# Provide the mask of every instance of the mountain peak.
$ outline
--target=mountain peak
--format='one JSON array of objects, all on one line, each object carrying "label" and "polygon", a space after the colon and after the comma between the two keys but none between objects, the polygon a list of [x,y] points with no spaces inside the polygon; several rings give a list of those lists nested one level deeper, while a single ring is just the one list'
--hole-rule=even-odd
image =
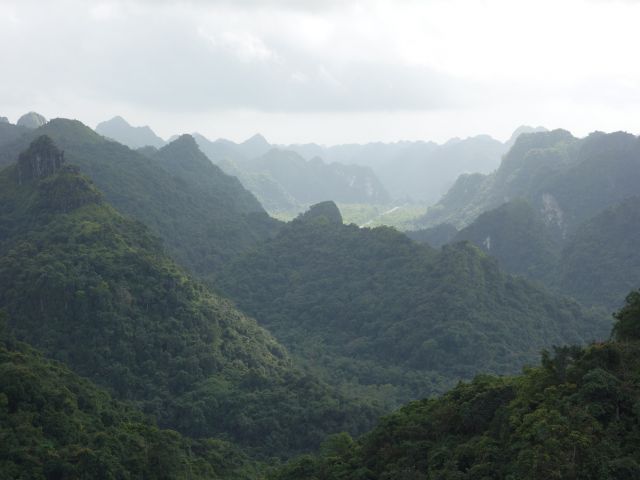
[{"label": "mountain peak", "polygon": [[258,133],[254,135],[250,138],[238,145],[238,147],[241,153],[250,158],[258,157],[258,156],[262,155],[271,149],[271,146],[264,136]]},{"label": "mountain peak", "polygon": [[269,143],[263,135],[259,133],[257,133],[251,137],[243,142],[241,143],[244,145],[252,144],[263,145],[269,145]]},{"label": "mountain peak", "polygon": [[178,136],[172,141],[160,149],[159,152],[184,155],[195,156],[195,155],[200,156],[202,154],[196,141],[192,135],[188,134],[183,134]]},{"label": "mountain peak", "polygon": [[161,138],[148,126],[142,126],[134,127],[121,116],[115,116],[109,120],[99,123],[96,127],[95,131],[104,136],[113,139],[134,149],[146,146],[153,146],[158,148],[164,145],[165,141]]},{"label": "mountain peak", "polygon": [[509,139],[506,144],[509,148],[513,145],[522,134],[536,133],[541,132],[546,132],[549,130],[542,126],[533,127],[528,125],[522,125],[516,128]]},{"label": "mountain peak", "polygon": [[334,201],[324,201],[311,206],[307,211],[297,217],[297,220],[308,222],[323,218],[327,220],[329,223],[336,224],[343,224],[343,219],[341,213]]},{"label": "mountain peak", "polygon": [[130,125],[122,116],[117,115],[115,116],[109,120],[100,123],[98,126],[106,124],[120,125],[124,126],[131,127],[131,123]]},{"label": "mountain peak", "polygon": [[35,129],[47,123],[47,121],[45,117],[36,112],[31,111],[21,116],[17,121],[17,125],[25,127],[31,129]]}]

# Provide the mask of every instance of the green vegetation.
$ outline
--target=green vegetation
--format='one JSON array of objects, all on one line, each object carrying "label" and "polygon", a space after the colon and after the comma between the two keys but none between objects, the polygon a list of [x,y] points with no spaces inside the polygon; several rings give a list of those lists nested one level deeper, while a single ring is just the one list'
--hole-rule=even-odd
[{"label": "green vegetation", "polygon": [[328,433],[343,430],[357,432],[369,427],[379,410],[346,400],[325,384],[293,367],[286,351],[269,334],[227,302],[192,280],[165,255],[157,241],[141,223],[124,218],[105,202],[94,186],[74,170],[64,166],[56,173],[19,184],[15,165],[0,172],[0,305],[10,316],[10,325],[16,336],[106,388],[117,398],[133,401],[142,411],[154,415],[160,424],[194,437],[215,436],[237,442],[256,454],[285,456],[312,448]]},{"label": "green vegetation", "polygon": [[320,215],[304,215],[284,227],[278,235],[236,261],[220,275],[219,288],[237,302],[242,309],[256,318],[304,364],[352,394],[363,394],[395,404],[445,390],[461,378],[470,378],[478,372],[515,373],[523,364],[535,362],[541,349],[555,344],[580,343],[606,336],[611,325],[599,315],[582,310],[575,302],[552,295],[528,282],[502,273],[493,260],[468,243],[447,246],[439,252],[415,243],[391,228],[361,229],[353,225],[346,226]]},{"label": "green vegetation", "polygon": [[541,214],[545,223],[555,228],[555,233],[562,236],[572,233],[578,226],[602,210],[636,194],[640,176],[640,141],[635,136],[620,132],[609,134],[596,132],[583,139],[577,139],[565,130],[522,134],[504,157],[499,169],[490,175],[462,175],[437,205],[430,209],[420,222],[427,227],[447,222],[461,229],[483,213],[513,199],[524,198]]},{"label": "green vegetation", "polygon": [[[441,221],[463,228],[452,241],[468,240],[497,259],[506,271],[542,281],[549,287],[574,297],[587,306],[602,306],[608,309],[619,308],[625,292],[640,286],[640,256],[636,247],[640,240],[638,210],[637,186],[640,181],[640,140],[635,136],[620,132],[610,134],[594,133],[583,139],[576,139],[563,129],[549,132],[522,135],[504,158],[500,168],[492,175],[467,175],[460,178],[439,204],[430,209],[421,221],[431,226]],[[435,226],[425,232],[409,233],[412,238],[428,240]]]},{"label": "green vegetation", "polygon": [[562,291],[566,292],[585,304],[604,305],[612,309],[620,306],[620,299],[624,293],[640,286],[640,253],[637,248],[640,243],[640,197],[632,197],[611,208],[605,210],[583,224],[567,241],[562,251],[554,280]]},{"label": "green vegetation", "polygon": [[76,375],[60,363],[45,359],[37,352],[25,344],[12,340],[0,318],[0,462],[0,478],[5,479],[137,479],[142,478],[165,479],[243,479],[256,478],[256,467],[236,448],[225,442],[211,439],[193,440],[183,437],[175,431],[161,430],[148,418],[130,406],[112,399],[108,393]]},{"label": "green vegetation", "polygon": [[558,243],[535,210],[527,201],[519,199],[507,203],[495,209],[480,215],[472,224],[458,232],[452,241],[470,241],[489,254],[498,259],[501,267],[512,273],[523,274],[531,278],[540,279],[545,278],[554,267],[557,261],[559,247]]},{"label": "green vegetation", "polygon": [[468,383],[463,383],[441,397],[413,402],[382,420],[374,430],[355,441],[345,434],[329,437],[317,456],[303,456],[271,475],[271,480],[320,480],[445,479],[468,480],[476,479],[525,480],[578,478],[587,480],[634,479],[640,477],[640,465],[638,409],[640,402],[640,292],[634,292],[627,299],[627,304],[617,315],[618,322],[614,330],[615,342],[597,343],[586,348],[572,347],[554,348],[554,354],[543,353],[541,367],[526,369],[522,376],[501,378],[483,375]]},{"label": "green vegetation", "polygon": [[55,119],[41,127],[0,148],[0,165],[14,163],[20,152],[26,150],[32,140],[46,134],[64,151],[67,162],[79,167],[82,173],[90,178],[104,194],[107,201],[121,212],[142,222],[161,238],[169,253],[182,265],[203,278],[212,277],[221,264],[270,235],[278,226],[278,222],[268,217],[256,199],[236,179],[225,174],[202,154],[191,137],[185,135],[159,151],[151,158],[100,136],[77,120]]},{"label": "green vegetation", "polygon": [[444,245],[451,242],[458,233],[458,230],[452,225],[444,223],[429,228],[403,232],[411,239],[420,243],[425,243],[434,248],[439,248]]}]

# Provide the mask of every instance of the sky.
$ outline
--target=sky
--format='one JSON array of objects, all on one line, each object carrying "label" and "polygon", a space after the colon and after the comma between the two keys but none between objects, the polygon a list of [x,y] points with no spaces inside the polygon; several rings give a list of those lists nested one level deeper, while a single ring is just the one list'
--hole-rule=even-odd
[{"label": "sky", "polygon": [[259,131],[273,143],[337,143],[410,140],[444,140],[487,133],[503,141],[521,124],[567,129],[580,136],[595,130],[640,132],[640,67],[637,50],[640,40],[640,1],[626,0],[201,0],[0,0],[0,114],[13,122],[30,109],[49,117],[77,118],[91,127],[118,114],[134,125],[148,125],[165,138],[178,133],[199,132],[212,139],[220,137],[240,141]]}]

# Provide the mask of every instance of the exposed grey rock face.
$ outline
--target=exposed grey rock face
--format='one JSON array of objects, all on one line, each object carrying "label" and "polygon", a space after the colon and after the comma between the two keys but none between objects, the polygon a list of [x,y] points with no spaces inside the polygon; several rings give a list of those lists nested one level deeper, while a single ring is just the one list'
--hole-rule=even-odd
[{"label": "exposed grey rock face", "polygon": [[27,127],[25,128],[35,129],[47,123],[47,121],[45,117],[37,113],[32,111],[20,117],[21,118],[17,121],[17,125]]},{"label": "exposed grey rock face", "polygon": [[58,149],[49,136],[43,135],[32,142],[27,150],[20,154],[17,164],[18,178],[18,183],[20,184],[33,179],[46,177],[55,174],[62,166],[64,162],[64,152]]},{"label": "exposed grey rock face", "polygon": [[9,123],[8,118],[6,117],[1,117],[0,115],[0,123]]}]

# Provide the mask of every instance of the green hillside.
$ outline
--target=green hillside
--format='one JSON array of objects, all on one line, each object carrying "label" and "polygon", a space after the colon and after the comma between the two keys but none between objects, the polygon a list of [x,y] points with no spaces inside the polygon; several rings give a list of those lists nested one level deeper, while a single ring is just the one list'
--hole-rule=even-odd
[{"label": "green hillside", "polygon": [[60,150],[46,137],[41,137],[21,155],[18,164],[0,172],[0,307],[10,315],[10,326],[15,335],[110,390],[117,398],[134,401],[143,411],[157,416],[159,424],[192,436],[219,436],[241,444],[260,454],[284,456],[309,449],[331,431],[361,431],[369,425],[379,410],[347,401],[328,386],[294,368],[286,351],[265,331],[223,299],[192,280],[164,254],[157,239],[140,223],[122,216],[103,200],[103,195],[73,167],[65,166]]},{"label": "green hillside", "polygon": [[551,269],[555,267],[559,255],[560,241],[553,234],[552,229],[548,228],[541,217],[527,201],[521,199],[517,199],[480,215],[474,222],[457,233],[452,241],[470,241],[487,253],[497,259],[501,267],[510,273],[523,274],[531,278],[540,279],[548,277]]},{"label": "green hillside", "polygon": [[41,135],[49,135],[64,152],[68,162],[78,166],[83,174],[87,175],[105,195],[106,200],[121,212],[142,222],[161,238],[170,253],[179,263],[203,277],[213,275],[220,265],[270,234],[278,223],[269,218],[255,198],[233,177],[226,175],[216,166],[207,161],[190,137],[182,137],[160,150],[155,158],[149,158],[118,143],[105,139],[78,121],[62,119],[54,119],[45,125],[0,148],[0,166],[13,163],[21,151],[27,148],[31,141]]},{"label": "green hillside", "polygon": [[451,223],[459,229],[469,224],[482,213],[518,198],[526,199],[541,215],[545,223],[554,229],[556,234],[560,236],[571,234],[578,226],[603,209],[613,205],[624,199],[637,194],[637,186],[640,181],[640,140],[635,136],[621,132],[606,134],[597,131],[582,139],[577,139],[564,129],[520,135],[510,150],[504,157],[498,170],[488,175],[462,175],[439,203],[430,209],[420,222],[425,226],[433,226],[442,223]]},{"label": "green hillside", "polygon": [[2,444],[0,451],[0,479],[134,479],[143,478],[187,480],[210,479],[242,479],[257,478],[256,469],[241,451],[226,442],[210,439],[196,440],[188,439],[171,430],[161,430],[148,418],[131,406],[114,400],[108,393],[73,373],[64,365],[47,359],[25,344],[14,341],[5,329],[4,319],[0,319],[0,437]]},{"label": "green hillside", "polygon": [[640,292],[635,292],[628,298],[626,307],[618,313],[614,342],[596,343],[586,348],[564,347],[555,349],[553,354],[544,353],[540,367],[527,369],[521,376],[501,378],[483,375],[468,383],[463,383],[441,397],[413,402],[382,420],[374,430],[355,441],[345,434],[332,437],[325,442],[318,455],[299,458],[271,476],[272,480],[336,479],[353,480],[412,479],[419,480],[442,479],[494,479],[498,480],[583,479],[587,480],[634,479],[640,476],[638,404],[640,400]]},{"label": "green hillside", "polygon": [[342,225],[332,210],[324,206],[324,214],[304,215],[285,226],[277,236],[235,262],[221,275],[220,289],[234,299],[243,310],[256,318],[299,359],[348,391],[365,391],[367,395],[395,403],[441,391],[461,378],[470,378],[478,372],[515,373],[523,364],[535,362],[541,348],[568,343],[579,343],[606,336],[610,326],[599,315],[587,312],[574,302],[548,293],[524,280],[504,274],[493,260],[468,243],[449,245],[438,251],[415,243],[391,228],[362,229],[352,225]]},{"label": "green hillside", "polygon": [[637,249],[640,244],[640,197],[632,197],[611,208],[605,210],[583,224],[567,241],[562,251],[555,278],[559,288],[586,304],[604,305],[612,309],[619,307],[621,295],[627,291],[640,287],[640,254]]}]

